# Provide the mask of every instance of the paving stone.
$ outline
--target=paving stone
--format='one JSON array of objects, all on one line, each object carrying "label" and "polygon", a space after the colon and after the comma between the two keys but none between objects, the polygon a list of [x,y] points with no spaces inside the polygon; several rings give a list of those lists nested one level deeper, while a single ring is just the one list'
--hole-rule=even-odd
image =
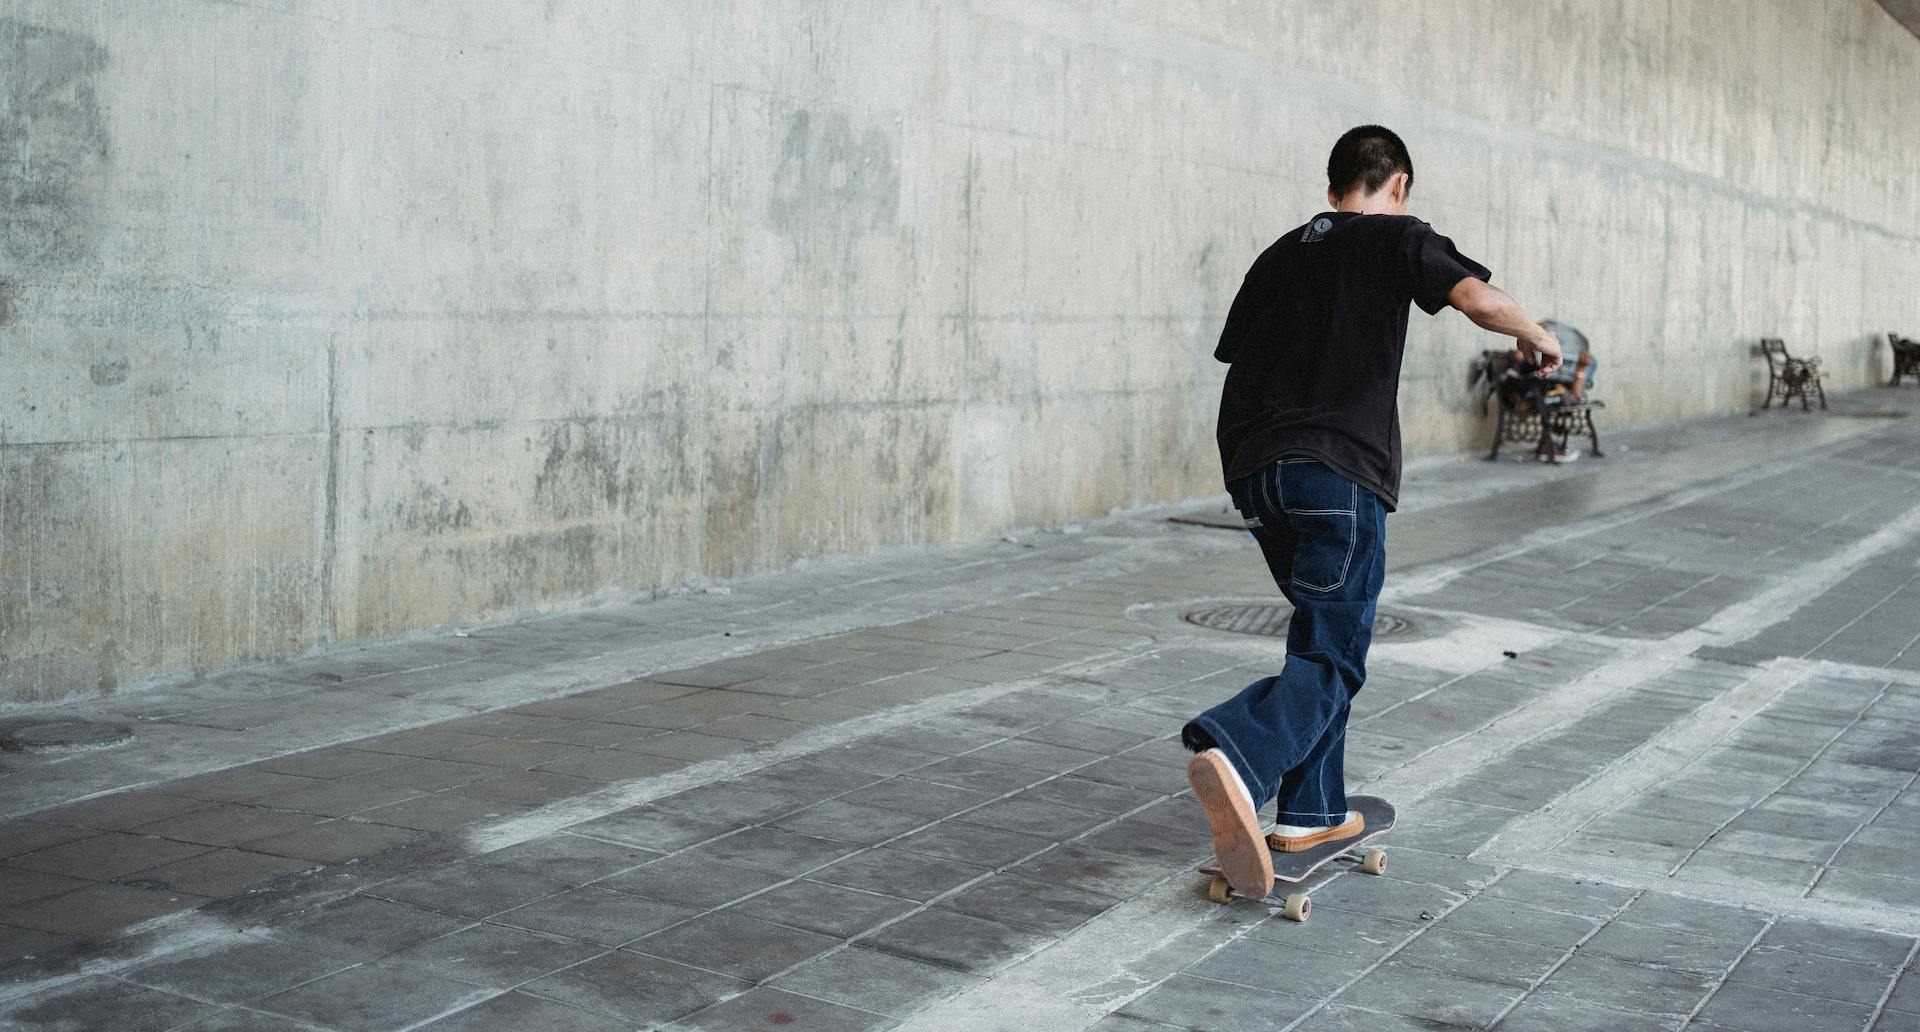
[{"label": "paving stone", "polygon": [[219,1011],[209,1017],[178,1027],[174,1032],[310,1032],[313,1027],[287,1018],[244,1007],[230,1007]]},{"label": "paving stone", "polygon": [[319,779],[300,777],[247,767],[238,767],[219,772],[171,782],[167,785],[168,794],[215,802],[242,802],[319,783]]},{"label": "paving stone", "polygon": [[1393,844],[1463,857],[1478,848],[1520,814],[1516,811],[1455,800],[1430,798],[1421,801],[1417,813],[1402,813],[1393,833]]},{"label": "paving stone", "polygon": [[396,953],[389,958],[392,963],[412,967],[446,978],[489,987],[508,987],[548,974],[604,952],[600,946],[493,924],[471,926]]},{"label": "paving stone", "polygon": [[1126,819],[1108,825],[1083,836],[1077,841],[1096,848],[1153,860],[1177,867],[1189,866],[1211,855],[1211,840],[1209,836],[1145,821]]},{"label": "paving stone", "polygon": [[772,790],[730,782],[715,782],[654,800],[654,806],[684,812],[703,818],[730,821],[745,825],[775,819],[820,801],[806,793],[796,791]]},{"label": "paving stone", "polygon": [[1750,945],[1751,938],[1724,939],[1708,938],[1666,928],[1616,921],[1602,929],[1581,946],[1582,953],[1604,956],[1639,964],[1662,966],[1704,975],[1720,976],[1728,971]]},{"label": "paving stone", "polygon": [[1828,999],[1804,996],[1766,987],[1728,982],[1717,991],[1698,1015],[1701,1020],[1744,1032],[1768,1032],[1785,1028],[1800,1032],[1856,1032],[1865,1027],[1873,1009]]},{"label": "paving stone", "polygon": [[368,895],[415,905],[455,916],[480,919],[562,891],[568,886],[560,880],[534,876],[523,871],[501,869],[474,862],[462,862],[387,882],[367,890]]},{"label": "paving stone", "polygon": [[931,820],[925,815],[861,805],[838,799],[831,799],[798,811],[775,822],[773,826],[789,832],[863,846],[873,845],[920,828]]},{"label": "paving stone", "polygon": [[1895,972],[1887,967],[1779,949],[1756,948],[1740,960],[1727,977],[1729,981],[1764,986],[1808,996],[1815,996],[1869,1006],[1876,1005],[1891,988]]},{"label": "paving stone", "polygon": [[1638,899],[1616,920],[1627,923],[1646,925],[1725,941],[1752,942],[1768,924],[1767,915],[1747,908],[1706,902],[1669,894],[1649,892]]},{"label": "paving stone", "polygon": [[1819,899],[1837,899],[1843,901],[1897,909],[1911,907],[1914,896],[1913,881],[1909,879],[1831,868],[1822,875],[1810,895]]},{"label": "paving stone", "polygon": [[864,739],[857,743],[833,747],[813,754],[819,762],[884,778],[895,776],[939,760],[943,754],[904,748],[901,744],[890,740],[883,744],[871,739]]},{"label": "paving stone", "polygon": [[359,816],[374,823],[426,831],[450,831],[478,821],[502,816],[508,808],[498,803],[465,797],[451,791],[413,797],[401,802],[365,811]]},{"label": "paving stone", "polygon": [[1011,798],[989,803],[956,816],[953,820],[957,822],[1022,833],[1057,841],[1081,833],[1110,818],[1105,815],[1025,799]]},{"label": "paving stone", "polygon": [[1443,925],[1432,928],[1414,940],[1395,957],[1396,963],[1404,963],[1526,989],[1547,974],[1566,955],[1563,950],[1526,944],[1448,928]]},{"label": "paving stone", "polygon": [[706,862],[722,863],[737,867],[786,871],[792,876],[832,862],[855,851],[858,847],[849,843],[799,834],[773,827],[756,827],[718,838],[684,851],[683,856]]},{"label": "paving stone", "polygon": [[139,872],[138,877],[142,885],[168,888],[210,898],[234,897],[284,876],[311,868],[310,862],[237,849],[218,849]]},{"label": "paving stone", "polygon": [[755,982],[761,981],[839,945],[834,938],[751,918],[729,909],[704,915],[630,943],[626,949],[691,964]]},{"label": "paving stone", "polygon": [[1012,796],[1010,800],[1028,800],[1073,808],[1104,815],[1116,815],[1134,810],[1161,797],[1157,791],[1133,788],[1067,775],[1047,780]]},{"label": "paving stone", "polygon": [[950,758],[916,769],[912,776],[917,780],[963,788],[995,796],[1023,789],[1044,779],[1045,774],[1026,768],[980,760],[970,754]]},{"label": "paving stone", "polygon": [[121,972],[122,979],[185,996],[227,1004],[250,1003],[293,986],[352,966],[364,959],[358,954],[338,947],[293,945],[254,935],[245,935],[223,942],[163,957]]},{"label": "paving stone", "polygon": [[43,822],[16,820],[0,824],[0,859],[32,853],[77,840],[97,836],[98,829],[73,827]]},{"label": "paving stone", "polygon": [[397,802],[420,795],[421,791],[411,787],[402,787],[361,782],[328,781],[313,785],[264,797],[253,801],[255,805],[327,817],[341,817]]},{"label": "paving stone", "polygon": [[788,872],[763,868],[747,868],[710,861],[679,853],[596,882],[599,887],[704,909],[721,906],[792,877]]},{"label": "paving stone", "polygon": [[343,1032],[383,1032],[408,1026],[486,998],[492,991],[397,964],[375,963],[353,967],[265,998],[254,1005],[260,1009]]},{"label": "paving stone", "polygon": [[204,800],[158,792],[135,790],[115,793],[78,803],[38,812],[35,816],[39,821],[99,830],[126,831],[164,818],[207,808],[211,804]]},{"label": "paving stone", "polygon": [[0,866],[0,909],[54,896],[93,884],[89,881],[58,874]]},{"label": "paving stone", "polygon": [[108,832],[9,859],[8,866],[95,880],[110,880],[208,851],[206,846],[172,841],[147,835],[116,832]]},{"label": "paving stone", "polygon": [[1733,852],[1703,850],[1689,858],[1681,869],[1683,876],[1719,883],[1738,880],[1761,887],[1798,895],[1814,882],[1822,869],[1816,864]]},{"label": "paving stone", "polygon": [[1389,962],[1367,975],[1337,998],[1344,1005],[1376,1010],[1460,1026],[1477,1027],[1484,1025],[1521,995],[1522,990],[1410,965]]},{"label": "paving stone", "polygon": [[699,915],[702,910],[594,886],[587,886],[566,891],[494,915],[489,922],[571,937],[611,947],[620,945]]},{"label": "paving stone", "polygon": [[529,770],[508,773],[462,785],[458,791],[463,796],[521,807],[534,807],[585,794],[599,787],[595,781],[539,770]]},{"label": "paving stone", "polygon": [[1432,1032],[1453,1027],[1407,1016],[1335,1005],[1308,1016],[1303,1023],[1294,1027],[1294,1032]]},{"label": "paving stone", "polygon": [[346,820],[334,820],[293,831],[248,841],[249,850],[311,861],[344,862],[369,858],[392,849],[422,841],[426,835],[415,830]]},{"label": "paving stone", "polygon": [[1170,872],[1165,865],[1150,858],[1105,851],[1080,843],[1068,843],[1050,849],[1011,868],[1012,873],[1050,884],[1073,888],[1108,896],[1128,898],[1167,877]]},{"label": "paving stone", "polygon": [[769,783],[782,789],[799,791],[825,798],[838,795],[882,781],[886,775],[876,775],[854,767],[837,765],[830,761],[813,756],[809,756],[764,767],[738,780],[751,784]]},{"label": "paving stone", "polygon": [[[1463,903],[1443,917],[1447,927],[1463,931],[1470,931],[1518,942],[1566,950],[1593,931],[1599,922],[1588,918],[1545,910],[1510,901],[1482,896]],[[1383,916],[1406,916],[1402,913]]]},{"label": "paving stone", "polygon": [[1120,903],[1120,899],[1069,885],[1022,877],[1011,873],[1002,873],[986,879],[939,902],[942,907],[1016,927],[1054,934],[1064,934]]},{"label": "paving stone", "polygon": [[1132,752],[1093,763],[1076,769],[1074,773],[1079,777],[1126,787],[1170,794],[1187,789],[1184,762],[1176,758],[1169,762],[1151,762],[1137,757],[1137,753]]},{"label": "paving stone", "polygon": [[851,938],[918,907],[913,901],[807,880],[801,880],[779,886],[734,905],[730,910],[750,917],[842,938]]},{"label": "paving stone", "polygon": [[1250,1029],[1281,1028],[1313,1007],[1315,1002],[1300,997],[1242,987],[1229,987],[1219,983],[1185,974],[1178,974],[1120,1008],[1118,1015],[1142,1019],[1170,1027],[1203,1032],[1243,1032]]},{"label": "paving stone", "polygon": [[1677,969],[1646,966],[1583,953],[1575,956],[1552,974],[1540,988],[1542,993],[1555,993],[1592,1003],[1613,1006],[1630,1000],[1635,1010],[1685,1016],[1709,993],[1718,977]]},{"label": "paving stone", "polygon": [[1349,962],[1355,969],[1380,958],[1418,932],[1433,926],[1421,922],[1392,920],[1356,913],[1341,913],[1338,921],[1294,922],[1275,915],[1256,921],[1248,932],[1250,938],[1289,944],[1354,958]]},{"label": "paving stone", "polygon": [[[1539,993],[1523,1000],[1501,1020],[1497,1027],[1502,1032],[1664,1032],[1681,1028],[1685,1021],[1684,1017],[1635,1011],[1553,993]],[[1616,1002],[1631,1003],[1624,998]]]},{"label": "paving stone", "polygon": [[913,959],[944,965],[969,973],[988,974],[1051,940],[1050,936],[935,907],[908,917],[859,940],[865,946]]},{"label": "paving stone", "polygon": [[644,805],[572,826],[566,830],[572,833],[615,842],[625,843],[660,852],[672,852],[737,830],[745,825],[741,822],[648,805]]},{"label": "paving stone", "polygon": [[140,827],[141,834],[162,836],[178,841],[213,846],[234,846],[253,840],[321,824],[323,817],[291,810],[239,804],[210,804],[201,810],[162,819]]},{"label": "paving stone", "polygon": [[1351,958],[1273,941],[1248,939],[1233,943],[1185,969],[1187,974],[1231,984],[1316,999],[1330,996],[1359,972]]},{"label": "paving stone", "polygon": [[27,1029],[110,1029],[114,1032],[162,1032],[216,1012],[220,1008],[194,1000],[101,976],[90,976],[21,997],[0,1001],[0,1027]]},{"label": "paving stone", "polygon": [[1627,905],[1637,894],[1636,890],[1593,880],[1516,870],[1510,872],[1486,889],[1485,896],[1519,902],[1545,909],[1595,918],[1605,918]]},{"label": "paving stone", "polygon": [[1400,880],[1396,878],[1344,873],[1309,889],[1315,906],[1366,914],[1404,921],[1417,920],[1423,912],[1437,916],[1463,899],[1462,894],[1437,886]]},{"label": "paving stone", "polygon": [[914,852],[966,863],[998,867],[1016,862],[1049,847],[1057,839],[970,825],[944,822],[893,842],[888,848]]},{"label": "paving stone", "polygon": [[1893,1010],[1920,1014],[1920,975],[1916,975],[1914,966],[1909,966],[1900,976],[1885,1006]]},{"label": "paving stone", "polygon": [[340,947],[367,958],[383,956],[465,927],[472,922],[403,903],[357,895],[323,906],[317,910],[266,929],[265,934],[278,941],[323,950]]},{"label": "paving stone", "polygon": [[671,1022],[749,988],[749,984],[738,979],[623,950],[615,951],[527,984],[523,989],[531,994],[645,1027]]},{"label": "paving stone", "polygon": [[984,980],[973,975],[856,945],[818,958],[774,980],[769,984],[808,996],[895,1017],[905,1017],[940,998],[981,985]]},{"label": "paving stone", "polygon": [[571,835],[562,834],[538,838],[476,856],[473,862],[491,867],[518,872],[572,885],[580,885],[634,868],[658,858],[660,854],[634,846]]},{"label": "paving stone", "polygon": [[649,778],[677,770],[685,766],[685,761],[636,752],[599,748],[583,754],[574,755],[541,763],[535,770],[600,782],[614,782]]},{"label": "paving stone", "polygon": [[631,1023],[519,992],[508,992],[421,1027],[422,1032],[500,1032],[504,1030],[538,1030],[542,1032],[631,1032]]},{"label": "paving stone", "polygon": [[892,1027],[897,1023],[884,1016],[767,987],[758,987],[680,1020],[679,1026],[704,1032],[737,1032],[746,1028],[785,1027],[813,1032],[861,1032]]},{"label": "paving stone", "polygon": [[1871,1027],[1870,1032],[1920,1032],[1920,1014],[1888,1010],[1883,1012]]},{"label": "paving stone", "polygon": [[1914,938],[1787,917],[1776,921],[1759,941],[1759,948],[1796,951],[1800,953],[1896,968],[1906,961],[1915,944]]},{"label": "paving stone", "polygon": [[0,910],[0,923],[85,938],[96,938],[145,921],[197,907],[206,902],[208,898],[174,890],[160,890],[117,884],[92,884],[68,893]]},{"label": "paving stone", "polygon": [[944,818],[993,800],[997,794],[920,780],[916,777],[899,777],[889,779],[868,787],[845,794],[839,801],[924,816],[930,819]]},{"label": "paving stone", "polygon": [[[412,759],[390,766],[376,768],[344,777],[343,782],[372,784],[434,792],[463,786],[500,774],[500,768],[478,763],[434,757]],[[475,743],[486,740],[462,735],[458,737]]]}]

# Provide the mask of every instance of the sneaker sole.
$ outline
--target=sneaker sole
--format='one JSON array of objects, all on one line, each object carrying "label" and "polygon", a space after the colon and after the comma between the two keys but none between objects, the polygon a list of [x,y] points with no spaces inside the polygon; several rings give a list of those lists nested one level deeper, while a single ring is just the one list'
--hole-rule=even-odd
[{"label": "sneaker sole", "polygon": [[1267,837],[1267,842],[1273,850],[1285,853],[1304,852],[1326,842],[1360,836],[1365,830],[1365,817],[1357,814],[1353,819],[1336,826],[1303,836],[1289,837],[1272,834]]},{"label": "sneaker sole", "polygon": [[1223,873],[1235,893],[1247,898],[1262,899],[1271,892],[1274,879],[1271,854],[1260,830],[1256,814],[1234,783],[1234,774],[1228,767],[1226,759],[1215,750],[1194,755],[1188,766],[1188,779],[1210,825],[1215,853]]}]

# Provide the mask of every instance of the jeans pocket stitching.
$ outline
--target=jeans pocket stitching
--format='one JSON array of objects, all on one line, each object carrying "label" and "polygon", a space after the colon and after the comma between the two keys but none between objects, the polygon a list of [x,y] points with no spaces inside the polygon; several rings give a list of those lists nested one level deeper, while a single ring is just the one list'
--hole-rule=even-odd
[{"label": "jeans pocket stitching", "polygon": [[[1310,585],[1297,576],[1292,578],[1293,586],[1308,591],[1336,591],[1346,584],[1346,577],[1354,565],[1354,549],[1359,541],[1359,517],[1356,512],[1340,512],[1337,507],[1324,512],[1330,516],[1353,516],[1346,523],[1346,558],[1340,559],[1340,578],[1328,585]],[[1354,492],[1354,508],[1359,508],[1359,488],[1348,485]]]}]

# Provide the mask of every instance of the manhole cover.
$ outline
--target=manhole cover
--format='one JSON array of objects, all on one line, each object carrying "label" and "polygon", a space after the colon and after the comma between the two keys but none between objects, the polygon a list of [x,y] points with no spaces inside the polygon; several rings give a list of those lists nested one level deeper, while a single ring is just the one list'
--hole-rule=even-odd
[{"label": "manhole cover", "polygon": [[0,722],[0,749],[9,752],[40,752],[100,748],[121,744],[133,736],[132,728],[122,724],[71,718],[42,718],[4,722]]},{"label": "manhole cover", "polygon": [[[1183,617],[1187,622],[1210,629],[1234,633],[1279,636],[1285,636],[1293,607],[1283,604],[1254,604],[1216,607],[1188,612]],[[1409,617],[1386,611],[1377,611],[1374,623],[1375,638],[1404,634],[1415,629],[1415,624]]]}]

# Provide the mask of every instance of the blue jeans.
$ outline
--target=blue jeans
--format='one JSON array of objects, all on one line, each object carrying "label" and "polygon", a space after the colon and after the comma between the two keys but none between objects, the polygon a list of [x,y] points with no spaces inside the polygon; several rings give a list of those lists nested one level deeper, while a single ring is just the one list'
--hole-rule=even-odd
[{"label": "blue jeans", "polygon": [[1363,684],[1377,602],[1384,578],[1385,509],[1376,496],[1321,464],[1307,459],[1285,459],[1230,486],[1233,499],[1260,547],[1282,593],[1296,607],[1289,626],[1286,661],[1280,674],[1255,681],[1235,696],[1195,717],[1182,731],[1188,749],[1220,748],[1252,791],[1257,808],[1277,797],[1280,823],[1304,826],[1329,826],[1343,822],[1348,808],[1344,788],[1344,741],[1351,700]]}]

